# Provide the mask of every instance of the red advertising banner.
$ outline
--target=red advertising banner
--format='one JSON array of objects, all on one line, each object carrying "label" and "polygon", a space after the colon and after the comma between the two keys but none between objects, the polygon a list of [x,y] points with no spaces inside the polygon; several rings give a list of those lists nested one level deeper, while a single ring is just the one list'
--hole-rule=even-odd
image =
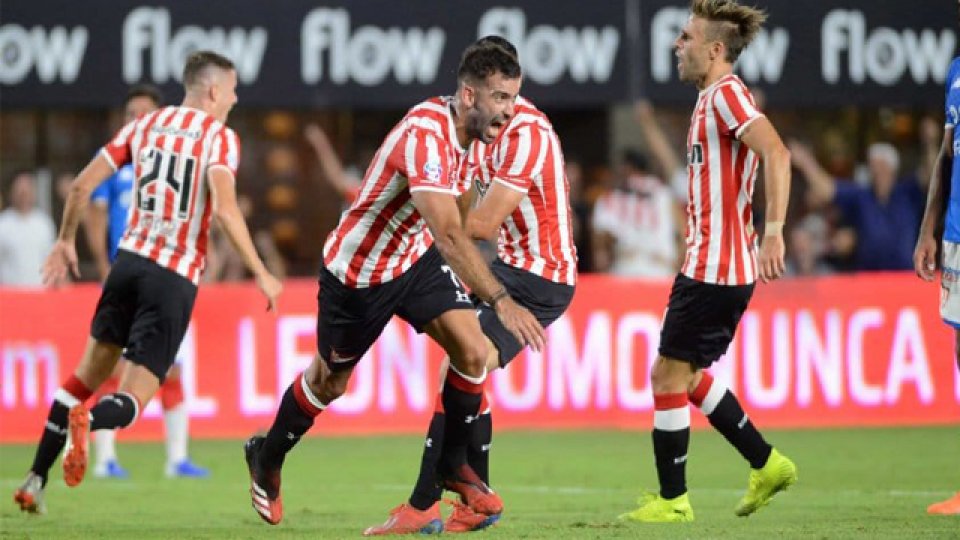
[{"label": "red advertising banner", "polygon": [[[960,376],[955,364],[953,331],[937,317],[937,287],[905,274],[882,274],[782,281],[759,286],[727,355],[711,369],[735,391],[758,426],[793,427],[960,423]],[[590,428],[646,429],[651,425],[653,401],[647,375],[657,350],[660,323],[670,283],[646,283],[599,276],[583,276],[570,311],[548,329],[548,345],[542,354],[524,351],[507,370],[496,371],[487,387],[497,412],[497,429]],[[252,285],[204,285],[201,290],[183,350],[184,381],[194,437],[241,437],[270,425],[278,400],[289,383],[310,361],[315,350],[316,284],[310,280],[288,282],[278,315],[264,313],[265,303]],[[0,291],[0,442],[32,441],[40,433],[53,392],[78,363],[100,288],[86,285],[58,291]],[[393,321],[356,370],[348,392],[320,417],[313,432],[325,434],[423,432],[432,408],[442,350],[397,319]],[[154,401],[125,438],[159,439],[163,430],[159,405]],[[695,425],[706,425],[701,415],[693,414]]]}]

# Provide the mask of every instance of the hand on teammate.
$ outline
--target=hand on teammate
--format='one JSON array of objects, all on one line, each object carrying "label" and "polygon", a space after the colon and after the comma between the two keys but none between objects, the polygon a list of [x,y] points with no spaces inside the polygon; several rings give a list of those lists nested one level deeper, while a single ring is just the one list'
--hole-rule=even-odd
[{"label": "hand on teammate", "polygon": [[47,287],[58,286],[64,283],[68,280],[68,272],[72,273],[75,278],[80,278],[77,255],[75,245],[59,239],[54,245],[41,268],[41,272],[43,283]]},{"label": "hand on teammate", "polygon": [[269,272],[264,272],[256,277],[256,284],[260,290],[268,300],[267,311],[277,311],[278,300],[283,288],[282,283]]},{"label": "hand on teammate", "polygon": [[529,345],[534,350],[538,352],[544,350],[545,338],[544,330],[537,319],[526,309],[517,304],[511,297],[507,296],[496,303],[495,310],[501,322],[507,330],[511,332],[520,343],[525,346]]},{"label": "hand on teammate", "polygon": [[932,235],[922,235],[919,239],[913,256],[914,268],[917,275],[922,279],[926,281],[932,281],[935,276],[936,265],[937,243],[935,239]]},{"label": "hand on teammate", "polygon": [[765,283],[775,280],[783,276],[785,269],[785,246],[782,233],[767,234],[762,238],[759,255],[760,278]]}]

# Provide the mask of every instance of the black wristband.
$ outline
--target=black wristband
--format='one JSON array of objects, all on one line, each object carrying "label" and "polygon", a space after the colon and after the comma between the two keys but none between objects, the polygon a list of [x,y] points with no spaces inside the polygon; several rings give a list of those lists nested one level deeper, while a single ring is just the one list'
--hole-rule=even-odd
[{"label": "black wristband", "polygon": [[508,293],[505,287],[501,287],[497,292],[493,294],[493,295],[487,303],[493,308],[495,308],[497,303],[504,298],[508,296]]}]

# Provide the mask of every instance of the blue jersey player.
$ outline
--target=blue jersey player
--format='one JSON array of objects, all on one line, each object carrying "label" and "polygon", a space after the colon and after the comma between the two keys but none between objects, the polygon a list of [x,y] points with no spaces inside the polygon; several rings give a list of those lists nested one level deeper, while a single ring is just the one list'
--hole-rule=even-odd
[{"label": "blue jersey player", "polygon": [[[95,260],[100,280],[105,281],[117,253],[117,248],[125,230],[133,194],[135,178],[132,164],[127,164],[98,186],[92,194],[85,223],[88,243]],[[172,477],[204,477],[209,474],[207,470],[192,463],[188,456],[188,416],[181,377],[181,355],[178,351],[177,362],[170,370],[159,392],[164,414],[167,454],[166,475]],[[93,471],[96,477],[125,478],[129,474],[118,462],[115,444],[115,431],[100,430],[93,432],[96,452],[96,458]],[[159,108],[163,101],[158,89],[149,85],[136,85],[129,90],[124,105],[125,123]],[[108,381],[103,387],[108,394],[126,366],[126,362],[119,362],[115,371],[116,377]]]},{"label": "blue jersey player", "polygon": [[[960,201],[960,160],[954,158],[960,148],[960,133],[957,128],[960,123],[960,56],[952,61],[946,80],[945,126],[941,147],[933,168],[926,207],[914,256],[915,272],[926,281],[933,281],[935,277],[937,246],[935,231],[943,219],[942,261],[940,313],[945,323],[954,328],[956,337],[955,354],[960,368]],[[960,492],[957,492],[952,498],[928,506],[928,514],[960,514]]]}]

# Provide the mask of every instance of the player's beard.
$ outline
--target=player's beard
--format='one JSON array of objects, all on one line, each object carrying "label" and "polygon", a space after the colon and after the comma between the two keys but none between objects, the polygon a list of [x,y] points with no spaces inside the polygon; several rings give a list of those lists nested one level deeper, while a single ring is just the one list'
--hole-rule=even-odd
[{"label": "player's beard", "polygon": [[478,109],[475,114],[468,117],[465,128],[468,136],[472,139],[477,139],[486,144],[492,142],[495,137],[488,134],[488,130],[495,121],[500,120],[502,125],[501,115],[497,114],[486,117]]}]

